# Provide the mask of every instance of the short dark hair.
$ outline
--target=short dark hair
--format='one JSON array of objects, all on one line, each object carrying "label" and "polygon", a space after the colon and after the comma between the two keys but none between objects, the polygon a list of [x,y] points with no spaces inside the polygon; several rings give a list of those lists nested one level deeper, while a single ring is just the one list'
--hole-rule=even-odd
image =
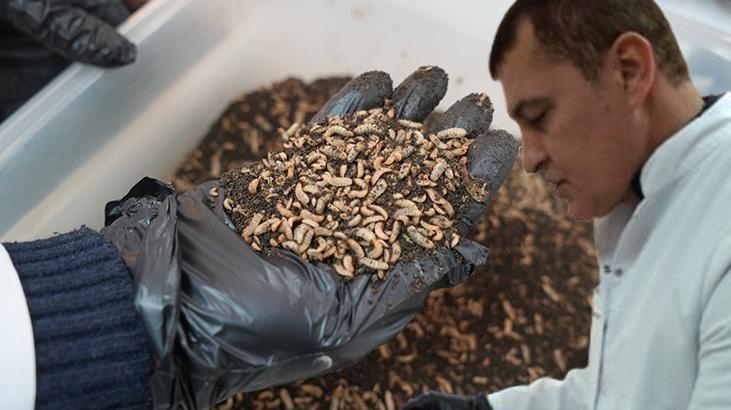
[{"label": "short dark hair", "polygon": [[525,19],[531,22],[537,39],[546,49],[545,56],[573,63],[588,80],[597,80],[604,55],[621,33],[634,32],[646,38],[652,45],[655,59],[658,67],[669,79],[675,85],[689,79],[687,66],[668,22],[661,10],[653,0],[517,0],[506,13],[498,28],[491,51],[489,66],[491,75],[495,80],[507,52],[514,46],[518,25]]}]

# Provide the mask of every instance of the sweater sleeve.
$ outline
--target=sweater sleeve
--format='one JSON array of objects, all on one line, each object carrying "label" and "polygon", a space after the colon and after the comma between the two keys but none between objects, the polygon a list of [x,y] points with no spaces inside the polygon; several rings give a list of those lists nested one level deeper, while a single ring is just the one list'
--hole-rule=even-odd
[{"label": "sweater sleeve", "polygon": [[152,373],[152,365],[144,331],[135,309],[133,289],[129,274],[116,250],[97,233],[87,228],[82,228],[74,232],[58,235],[48,239],[29,242],[4,244],[22,283],[31,318],[36,352],[36,408],[148,408],[152,406],[150,380]]}]

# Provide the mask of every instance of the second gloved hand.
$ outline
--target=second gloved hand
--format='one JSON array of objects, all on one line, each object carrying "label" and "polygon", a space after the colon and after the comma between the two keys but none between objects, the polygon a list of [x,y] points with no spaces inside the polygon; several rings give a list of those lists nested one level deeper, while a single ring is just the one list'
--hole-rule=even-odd
[{"label": "second gloved hand", "polygon": [[136,56],[135,46],[115,31],[115,27],[126,19],[130,12],[121,0],[15,0],[2,2],[0,6],[0,18],[19,31],[54,52],[69,60],[105,67],[112,67],[128,64],[134,61]]},{"label": "second gloved hand", "polygon": [[130,9],[120,0],[2,0],[0,4],[0,36],[2,43],[0,50],[0,122],[10,114],[71,62],[79,62],[104,67],[124,66],[136,60],[136,47],[116,31],[115,27],[124,21],[130,14]]},{"label": "second gloved hand", "polygon": [[400,409],[403,410],[492,410],[486,395],[481,393],[473,396],[461,396],[438,392],[429,392],[420,395],[410,401]]}]

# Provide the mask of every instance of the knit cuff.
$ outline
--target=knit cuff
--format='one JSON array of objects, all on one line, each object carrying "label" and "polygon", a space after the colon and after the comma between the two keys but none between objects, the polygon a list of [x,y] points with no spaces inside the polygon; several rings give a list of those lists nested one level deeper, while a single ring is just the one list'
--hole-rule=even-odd
[{"label": "knit cuff", "polygon": [[32,321],[36,355],[36,408],[148,408],[152,406],[150,380],[152,372],[150,357],[144,330],[135,310],[133,289],[129,274],[116,250],[97,233],[87,228],[82,228],[76,231],[37,241],[4,245],[17,271],[24,290]]}]

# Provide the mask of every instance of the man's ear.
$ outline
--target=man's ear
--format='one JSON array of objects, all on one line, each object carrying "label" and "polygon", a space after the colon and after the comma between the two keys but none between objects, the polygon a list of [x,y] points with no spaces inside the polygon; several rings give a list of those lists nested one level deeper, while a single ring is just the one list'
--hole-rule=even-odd
[{"label": "man's ear", "polygon": [[646,38],[635,32],[626,32],[619,35],[610,48],[607,55],[609,65],[616,70],[615,78],[619,80],[628,103],[634,106],[641,104],[645,99],[655,79],[656,73],[656,64],[652,45]]}]

